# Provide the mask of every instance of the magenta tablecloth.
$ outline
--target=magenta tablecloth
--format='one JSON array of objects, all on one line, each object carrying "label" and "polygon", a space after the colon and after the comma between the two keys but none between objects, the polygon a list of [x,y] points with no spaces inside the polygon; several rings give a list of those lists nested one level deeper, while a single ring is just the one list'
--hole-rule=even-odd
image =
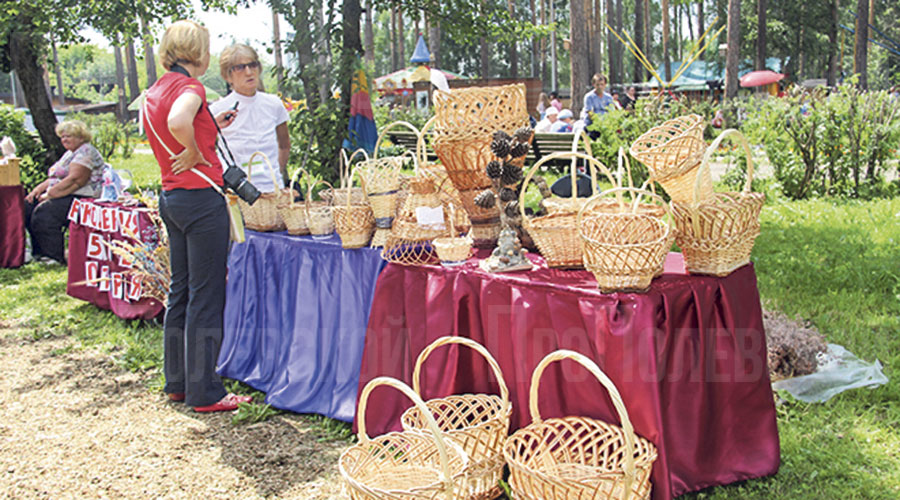
[{"label": "magenta tablecloth", "polygon": [[[486,346],[499,363],[508,384],[513,407],[512,430],[529,424],[528,397],[531,373],[542,357],[556,349],[570,349],[587,355],[605,371],[620,390],[637,433],[656,444],[660,453],[652,474],[654,500],[662,500],[707,487],[776,473],[780,459],[775,410],[767,371],[765,337],[754,269],[750,264],[723,278],[685,275],[680,254],[670,254],[666,271],[645,294],[600,294],[591,273],[549,270],[536,255],[540,270],[496,276],[482,272],[471,261],[458,269],[389,265],[379,278],[368,326],[359,389],[375,376],[388,375],[410,382],[416,355],[431,342],[442,335],[468,336]],[[542,379],[539,401],[543,417],[581,415],[617,422],[610,400],[589,373],[570,362],[552,364]],[[469,351],[452,347],[435,351],[422,373],[425,399],[456,393],[499,392],[487,365]],[[367,420],[371,435],[398,428],[400,413],[411,404],[394,390],[382,387],[372,393]]]},{"label": "magenta tablecloth", "polygon": [[24,197],[24,191],[21,185],[14,186],[0,186],[0,268],[7,268],[18,267],[24,264],[25,248]]}]

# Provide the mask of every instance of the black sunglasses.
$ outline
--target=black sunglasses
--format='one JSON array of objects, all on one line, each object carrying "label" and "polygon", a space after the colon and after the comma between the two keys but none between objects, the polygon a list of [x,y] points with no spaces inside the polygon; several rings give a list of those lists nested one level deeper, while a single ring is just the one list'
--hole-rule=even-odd
[{"label": "black sunglasses", "polygon": [[233,65],[230,69],[230,71],[239,71],[237,72],[243,71],[248,68],[252,69],[256,69],[260,68],[260,63],[257,61],[246,63]]}]

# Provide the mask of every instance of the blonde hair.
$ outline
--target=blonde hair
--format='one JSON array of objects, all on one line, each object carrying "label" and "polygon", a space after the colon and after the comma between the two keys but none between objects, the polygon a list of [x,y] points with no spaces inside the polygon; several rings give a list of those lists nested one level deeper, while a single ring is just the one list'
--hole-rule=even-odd
[{"label": "blonde hair", "polygon": [[209,32],[207,28],[191,20],[181,20],[174,23],[167,28],[163,36],[158,50],[160,63],[166,70],[170,70],[173,65],[180,62],[200,65],[204,55],[209,54]]},{"label": "blonde hair", "polygon": [[224,49],[219,57],[220,73],[223,79],[227,81],[231,69],[235,64],[237,60],[244,58],[248,58],[253,62],[260,62],[256,51],[251,47],[245,44],[237,43]]},{"label": "blonde hair", "polygon": [[89,143],[92,138],[92,134],[84,122],[77,120],[69,120],[56,124],[55,131],[58,136],[60,136],[64,134],[81,139],[84,143]]}]

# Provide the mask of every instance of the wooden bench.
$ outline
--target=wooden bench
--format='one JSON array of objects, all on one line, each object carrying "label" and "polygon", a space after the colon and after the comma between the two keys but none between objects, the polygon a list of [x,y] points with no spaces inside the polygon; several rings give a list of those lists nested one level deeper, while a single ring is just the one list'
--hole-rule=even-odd
[{"label": "wooden bench", "polygon": [[[571,133],[536,133],[532,141],[532,145],[526,157],[526,165],[532,165],[541,158],[556,152],[567,152],[572,150],[572,143],[575,136]],[[387,138],[392,144],[404,147],[411,152],[415,152],[417,139],[416,135],[412,131],[400,130],[392,130],[387,133]],[[431,133],[426,135],[426,152],[428,161],[437,161],[437,156],[431,146]],[[569,166],[569,161],[558,159],[545,164],[554,167],[565,167]],[[583,153],[583,145],[579,144],[580,149]]]}]

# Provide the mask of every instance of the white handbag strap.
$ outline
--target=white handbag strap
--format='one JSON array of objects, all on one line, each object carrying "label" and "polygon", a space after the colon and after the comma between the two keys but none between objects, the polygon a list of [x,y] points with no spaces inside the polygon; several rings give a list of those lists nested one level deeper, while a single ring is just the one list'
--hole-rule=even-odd
[{"label": "white handbag strap", "polygon": [[[148,126],[150,130],[165,150],[172,156],[176,155],[161,138],[155,129],[150,118],[150,116],[146,109],[147,103],[146,98],[142,105],[144,115]],[[198,169],[192,167],[190,171],[194,173],[200,177],[213,187],[220,195],[225,196],[225,194],[220,186],[214,183],[208,176]]]}]

